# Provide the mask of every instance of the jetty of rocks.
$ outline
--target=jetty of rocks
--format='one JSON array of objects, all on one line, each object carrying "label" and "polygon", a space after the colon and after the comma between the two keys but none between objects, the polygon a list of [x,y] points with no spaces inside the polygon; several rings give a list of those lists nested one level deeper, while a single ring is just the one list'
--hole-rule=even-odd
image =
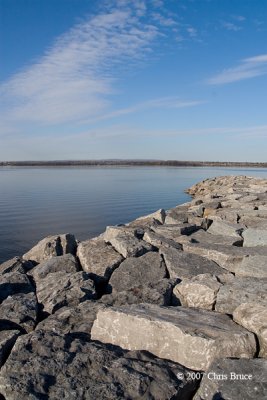
[{"label": "jetty of rocks", "polygon": [[217,399],[238,400],[267,399],[267,180],[243,176],[226,176],[206,180],[195,185],[188,190],[193,200],[166,211],[162,209],[124,225],[106,227],[106,232],[95,238],[79,243],[71,233],[47,237],[22,256],[13,258],[0,265],[0,400],[43,400],[47,399],[90,400],[136,399],[149,400],[213,400]]}]

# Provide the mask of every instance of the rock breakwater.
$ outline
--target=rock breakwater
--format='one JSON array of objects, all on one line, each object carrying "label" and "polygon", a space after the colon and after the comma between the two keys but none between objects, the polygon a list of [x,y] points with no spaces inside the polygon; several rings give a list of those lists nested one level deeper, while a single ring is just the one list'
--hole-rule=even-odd
[{"label": "rock breakwater", "polygon": [[161,210],[124,225],[109,227],[98,237],[79,243],[72,234],[62,234],[45,238],[25,254],[7,261],[0,266],[0,398],[8,400],[48,399],[91,400],[100,399],[210,400],[219,399],[238,400],[267,399],[267,180],[243,176],[227,176],[210,179],[196,184],[188,190],[193,200],[167,211]]}]

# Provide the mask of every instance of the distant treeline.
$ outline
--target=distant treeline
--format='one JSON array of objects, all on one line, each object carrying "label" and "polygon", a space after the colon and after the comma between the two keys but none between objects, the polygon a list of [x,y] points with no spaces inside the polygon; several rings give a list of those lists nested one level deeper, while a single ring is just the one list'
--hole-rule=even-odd
[{"label": "distant treeline", "polygon": [[248,167],[267,168],[267,162],[232,162],[194,161],[162,160],[56,160],[52,161],[8,161],[0,162],[0,166],[163,166],[186,167]]}]

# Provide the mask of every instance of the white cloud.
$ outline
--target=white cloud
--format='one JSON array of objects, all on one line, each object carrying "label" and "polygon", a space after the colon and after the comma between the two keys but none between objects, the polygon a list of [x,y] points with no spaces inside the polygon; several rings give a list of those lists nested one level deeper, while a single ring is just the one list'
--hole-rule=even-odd
[{"label": "white cloud", "polygon": [[226,30],[233,31],[238,31],[242,29],[243,28],[233,23],[224,21],[224,22],[221,23],[222,27],[226,29]]},{"label": "white cloud", "polygon": [[211,85],[218,85],[230,83],[259,76],[267,74],[267,54],[261,55],[244,59],[235,67],[223,70],[222,72],[211,78],[205,82]]}]

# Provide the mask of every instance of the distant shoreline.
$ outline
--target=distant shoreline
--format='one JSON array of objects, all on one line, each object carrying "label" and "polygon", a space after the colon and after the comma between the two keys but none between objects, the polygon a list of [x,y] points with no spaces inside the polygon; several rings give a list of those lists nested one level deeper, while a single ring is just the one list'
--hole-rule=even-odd
[{"label": "distant shoreline", "polygon": [[162,166],[185,167],[244,167],[263,168],[267,168],[267,162],[236,162],[196,161],[189,161],[167,160],[55,160],[53,161],[4,161],[0,162],[0,167],[11,166]]}]

